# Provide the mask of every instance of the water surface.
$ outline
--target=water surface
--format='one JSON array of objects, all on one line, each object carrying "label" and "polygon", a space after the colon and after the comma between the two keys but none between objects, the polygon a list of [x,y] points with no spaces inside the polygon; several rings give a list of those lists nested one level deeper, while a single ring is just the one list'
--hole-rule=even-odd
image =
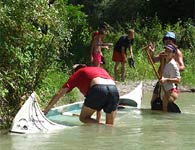
[{"label": "water surface", "polygon": [[195,94],[191,93],[181,93],[177,101],[177,103],[181,110],[182,114],[169,113],[165,113],[157,111],[150,111],[149,100],[152,94],[145,93],[143,99],[142,106],[142,110],[131,109],[126,112],[122,114],[118,114],[114,127],[110,127],[94,125],[80,125],[80,126],[51,133],[44,133],[25,135],[11,135],[4,132],[0,133],[0,150],[23,150],[29,148],[35,150],[60,150],[64,149],[71,150],[93,150],[91,149],[100,150],[152,150],[194,150],[195,146]]}]

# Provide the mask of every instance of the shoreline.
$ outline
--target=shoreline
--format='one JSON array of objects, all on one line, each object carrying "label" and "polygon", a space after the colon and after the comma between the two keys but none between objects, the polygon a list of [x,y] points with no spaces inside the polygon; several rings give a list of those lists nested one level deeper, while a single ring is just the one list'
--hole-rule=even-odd
[{"label": "shoreline", "polygon": [[[141,81],[127,81],[123,82],[116,82],[116,85],[119,91],[120,95],[123,95],[134,89]],[[154,87],[156,84],[157,80],[146,80],[141,82],[143,82],[143,91],[148,92],[153,92]],[[195,87],[191,88],[193,87],[184,86],[179,84],[178,85],[179,92],[195,92]]]}]

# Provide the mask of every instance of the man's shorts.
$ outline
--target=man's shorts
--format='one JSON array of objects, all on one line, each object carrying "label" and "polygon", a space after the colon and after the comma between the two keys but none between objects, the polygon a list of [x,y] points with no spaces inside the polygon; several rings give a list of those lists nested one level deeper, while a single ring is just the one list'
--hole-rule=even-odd
[{"label": "man's shorts", "polygon": [[116,110],[119,100],[119,94],[117,89],[115,85],[106,85],[98,84],[100,85],[96,85],[92,86],[88,92],[88,93],[84,102],[84,105],[92,109],[99,111],[102,109],[103,109],[105,113],[111,113],[111,112]]},{"label": "man's shorts", "polygon": [[123,56],[122,53],[119,52],[115,50],[113,52],[112,61],[117,62],[122,62],[126,63],[126,57]]}]

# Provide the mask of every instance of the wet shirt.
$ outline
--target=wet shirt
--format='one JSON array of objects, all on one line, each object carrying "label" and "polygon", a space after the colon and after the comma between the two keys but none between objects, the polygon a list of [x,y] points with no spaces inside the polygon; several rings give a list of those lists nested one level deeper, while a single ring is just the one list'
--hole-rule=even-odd
[{"label": "wet shirt", "polygon": [[[179,79],[181,78],[180,74],[179,69],[175,60],[173,59],[165,65],[163,72],[163,77],[168,78],[179,78]],[[167,91],[171,89],[176,88],[176,85],[173,83],[165,82],[164,85],[166,91]]]},{"label": "wet shirt", "polygon": [[133,43],[134,39],[129,40],[128,37],[129,36],[124,36],[120,37],[120,38],[115,45],[114,50],[119,51],[117,52],[121,52],[123,46],[125,49],[125,54],[128,47],[129,48],[132,44],[133,46]]},{"label": "wet shirt", "polygon": [[95,77],[99,77],[107,79],[112,79],[112,78],[103,68],[99,67],[86,67],[79,69],[79,70],[72,74],[72,75],[68,80],[63,86],[63,88],[69,88],[68,92],[67,93],[71,91],[73,88],[77,87],[84,96],[86,96],[87,93],[90,88],[90,86],[92,79],[97,78]]}]

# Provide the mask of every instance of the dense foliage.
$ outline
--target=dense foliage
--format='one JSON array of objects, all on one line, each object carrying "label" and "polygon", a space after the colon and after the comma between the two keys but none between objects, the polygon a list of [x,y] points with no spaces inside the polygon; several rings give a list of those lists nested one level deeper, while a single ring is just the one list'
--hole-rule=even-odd
[{"label": "dense foliage", "polygon": [[85,6],[81,9],[89,16],[89,24],[94,27],[98,27],[99,21],[105,21],[109,24],[113,26],[117,26],[118,24],[123,25],[128,22],[134,20],[139,16],[143,18],[148,17],[150,18],[156,16],[161,20],[163,24],[171,23],[173,24],[177,22],[179,18],[180,19],[184,21],[188,20],[188,18],[195,18],[194,0],[160,0],[162,1],[156,0],[103,0],[92,0],[94,1],[84,0],[80,1],[76,0],[69,0],[69,3],[76,5],[81,4]]},{"label": "dense foliage", "polygon": [[[16,113],[32,91],[36,91],[41,98],[41,106],[45,106],[52,96],[60,87],[69,76],[71,67],[75,63],[84,63],[89,64],[89,45],[93,28],[98,26],[100,22],[105,21],[109,23],[109,30],[105,40],[111,42],[115,43],[121,35],[125,34],[126,30],[130,28],[135,29],[135,43],[133,47],[135,63],[136,68],[132,69],[127,66],[127,80],[138,80],[155,79],[152,69],[146,58],[146,53],[141,49],[150,42],[155,42],[158,53],[162,48],[162,40],[163,36],[166,31],[175,31],[177,38],[177,43],[184,55],[185,61],[186,69],[182,74],[182,84],[195,85],[193,77],[195,66],[194,58],[195,56],[195,28],[191,19],[183,21],[178,21],[174,24],[162,23],[157,16],[149,17],[143,17],[139,11],[143,9],[146,1],[140,0],[123,1],[115,0],[110,1],[106,0],[82,1],[84,6],[78,5],[77,1],[59,0],[49,0],[49,4],[44,0],[38,0],[34,1],[26,0],[14,0],[10,1],[0,0],[0,7],[0,82],[0,122],[2,119],[5,125],[9,125]],[[103,51],[106,61],[105,67],[112,76],[114,63],[111,61],[112,53],[112,49]],[[77,100],[77,90],[68,96],[70,97],[63,98],[62,102],[67,101],[69,102]]]},{"label": "dense foliage", "polygon": [[[80,7],[78,6],[66,5],[66,1],[60,0],[55,3],[55,7],[52,5],[49,6],[45,0],[38,0],[34,1],[26,0],[15,0],[11,1],[1,1],[0,4],[0,38],[0,81],[0,118],[9,122],[11,118],[15,115],[28,94],[37,89],[38,89],[42,81],[45,77],[49,68],[54,67],[56,68],[58,64],[63,64],[63,69],[67,68],[66,63],[69,60],[64,58],[69,56],[76,43],[85,43],[88,33],[86,29],[86,15],[80,11]],[[72,59],[77,59],[76,56],[72,55]]]}]

